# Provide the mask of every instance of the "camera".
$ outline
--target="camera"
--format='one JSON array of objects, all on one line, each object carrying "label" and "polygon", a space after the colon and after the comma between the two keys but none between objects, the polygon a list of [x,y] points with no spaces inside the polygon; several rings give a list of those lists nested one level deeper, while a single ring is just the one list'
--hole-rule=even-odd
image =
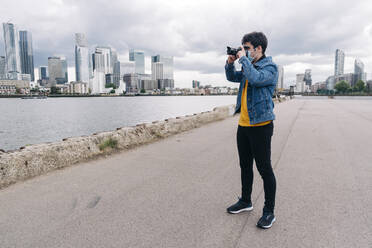
[{"label": "camera", "polygon": [[[227,55],[232,55],[236,56],[238,52],[242,50],[242,48],[240,47],[236,48],[232,48],[228,46],[227,47]],[[248,50],[244,51],[246,52],[246,56],[248,57]]]},{"label": "camera", "polygon": [[241,47],[236,48],[232,48],[228,46],[227,47],[227,55],[232,55],[236,56],[239,51],[242,50]]}]

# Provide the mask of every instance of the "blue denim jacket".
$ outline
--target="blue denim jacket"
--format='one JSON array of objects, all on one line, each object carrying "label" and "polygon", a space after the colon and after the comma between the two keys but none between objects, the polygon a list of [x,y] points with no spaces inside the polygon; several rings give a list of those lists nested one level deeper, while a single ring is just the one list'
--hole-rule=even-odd
[{"label": "blue denim jacket", "polygon": [[236,71],[233,63],[231,64],[226,63],[225,69],[227,80],[240,83],[239,91],[234,115],[240,112],[241,104],[241,96],[246,80],[248,80],[247,97],[247,106],[250,124],[255,124],[275,119],[275,115],[273,111],[274,105],[272,98],[278,79],[278,74],[277,65],[273,62],[271,57],[265,57],[253,64],[249,61],[247,57],[245,55],[239,59],[239,63],[243,66],[241,71]]}]

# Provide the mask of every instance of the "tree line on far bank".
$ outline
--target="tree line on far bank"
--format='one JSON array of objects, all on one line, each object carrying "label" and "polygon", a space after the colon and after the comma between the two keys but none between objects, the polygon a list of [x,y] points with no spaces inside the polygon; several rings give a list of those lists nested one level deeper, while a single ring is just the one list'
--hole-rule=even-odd
[{"label": "tree line on far bank", "polygon": [[318,89],[317,92],[319,94],[363,94],[361,95],[368,94],[372,94],[372,88],[362,80],[358,80],[356,84],[353,87],[344,80],[337,82],[334,87],[334,90],[329,91],[329,90],[322,89]]}]

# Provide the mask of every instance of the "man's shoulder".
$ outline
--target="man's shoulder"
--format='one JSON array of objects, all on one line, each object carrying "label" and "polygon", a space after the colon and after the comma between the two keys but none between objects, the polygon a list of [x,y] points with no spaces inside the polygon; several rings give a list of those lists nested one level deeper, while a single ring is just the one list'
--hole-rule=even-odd
[{"label": "man's shoulder", "polygon": [[277,70],[277,66],[275,62],[274,64],[274,61],[273,61],[271,56],[268,56],[264,58],[256,63],[254,64],[258,67],[263,68],[268,66],[272,66],[273,67]]},{"label": "man's shoulder", "polygon": [[259,66],[271,64],[276,65],[273,60],[271,56],[266,56],[266,57],[256,62],[255,64]]}]

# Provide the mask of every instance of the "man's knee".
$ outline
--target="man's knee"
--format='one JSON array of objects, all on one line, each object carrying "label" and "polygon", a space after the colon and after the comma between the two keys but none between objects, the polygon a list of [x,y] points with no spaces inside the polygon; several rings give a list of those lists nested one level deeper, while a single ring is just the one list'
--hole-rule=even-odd
[{"label": "man's knee", "polygon": [[259,172],[261,176],[261,177],[265,178],[263,177],[272,176],[273,174],[273,170],[270,162],[265,162],[261,163],[257,163],[257,169]]}]

